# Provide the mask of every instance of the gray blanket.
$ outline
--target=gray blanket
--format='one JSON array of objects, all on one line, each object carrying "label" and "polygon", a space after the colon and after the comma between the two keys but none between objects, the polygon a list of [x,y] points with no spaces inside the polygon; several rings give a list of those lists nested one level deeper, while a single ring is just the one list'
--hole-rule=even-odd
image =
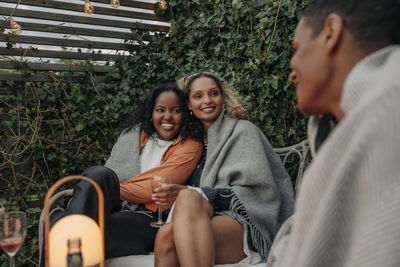
[{"label": "gray blanket", "polygon": [[109,159],[106,161],[105,166],[112,169],[117,175],[121,183],[139,174],[140,174],[140,129],[138,126],[131,130],[124,130],[119,137],[117,142],[113,147]]},{"label": "gray blanket", "polygon": [[200,187],[231,187],[235,194],[231,202],[231,211],[244,209],[237,209],[237,205],[242,205],[247,214],[237,214],[237,219],[245,217],[251,221],[252,225],[248,231],[252,238],[253,244],[259,251],[262,258],[266,259],[267,254],[276,233],[281,225],[293,212],[293,190],[290,178],[281,162],[280,158],[275,152],[262,132],[249,121],[231,118],[221,114],[208,131],[208,143],[207,158],[200,181]]}]

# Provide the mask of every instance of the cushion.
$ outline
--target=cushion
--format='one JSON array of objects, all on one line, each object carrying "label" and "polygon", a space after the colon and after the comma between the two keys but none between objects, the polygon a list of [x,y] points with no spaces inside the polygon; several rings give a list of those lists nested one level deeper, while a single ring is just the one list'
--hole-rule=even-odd
[{"label": "cushion", "polygon": [[[108,267],[130,267],[134,266],[147,267],[153,267],[154,265],[154,255],[130,255],[132,256],[127,256],[115,258],[110,259],[106,260],[105,266]],[[225,264],[221,265],[215,265],[215,267],[234,267],[232,266],[243,267],[236,264]],[[249,265],[252,267],[265,267],[267,263],[261,263],[254,265]],[[246,267],[250,266],[246,265]]]}]

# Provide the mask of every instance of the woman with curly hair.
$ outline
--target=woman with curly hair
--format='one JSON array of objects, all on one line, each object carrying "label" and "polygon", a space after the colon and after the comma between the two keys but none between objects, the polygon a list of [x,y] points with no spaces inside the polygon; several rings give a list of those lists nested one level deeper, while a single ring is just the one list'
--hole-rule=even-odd
[{"label": "woman with curly hair", "polygon": [[[187,96],[192,117],[192,121],[200,123],[204,132],[204,151],[205,161],[195,170],[192,182],[197,187],[187,187],[180,185],[170,185],[172,187],[181,189],[174,205],[170,222],[162,227],[157,234],[155,248],[155,266],[211,266],[231,263],[252,264],[265,260],[275,235],[280,226],[293,212],[293,192],[290,178],[265,136],[256,126],[247,120],[248,113],[239,95],[215,72],[200,72],[182,78],[178,83]],[[164,193],[162,188],[155,194],[155,198],[161,202]]]},{"label": "woman with curly hair", "polygon": [[[150,227],[150,223],[157,219],[156,213],[157,205],[152,198],[151,177],[156,176],[171,177],[172,183],[181,184],[185,182],[196,166],[201,155],[202,147],[202,132],[189,126],[187,102],[186,97],[176,84],[163,84],[151,90],[134,114],[129,127],[122,132],[112,149],[111,154],[104,166],[96,166],[86,169],[81,175],[91,178],[101,187],[104,195],[105,241],[105,251],[107,259],[115,257],[147,253],[153,251],[155,237],[158,229]],[[50,218],[52,224],[68,214],[85,214],[96,220],[98,216],[97,195],[92,185],[83,180],[74,187],[74,195],[67,209],[52,214]],[[174,195],[171,191],[169,195],[174,201]]]}]

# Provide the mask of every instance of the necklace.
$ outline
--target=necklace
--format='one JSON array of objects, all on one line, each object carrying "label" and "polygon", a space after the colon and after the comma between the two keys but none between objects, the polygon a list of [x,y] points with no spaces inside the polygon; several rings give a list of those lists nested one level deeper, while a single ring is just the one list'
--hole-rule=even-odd
[{"label": "necklace", "polygon": [[158,147],[162,149],[166,148],[165,147],[170,145],[175,142],[176,139],[168,140],[163,140],[158,137],[157,133],[154,133],[150,138],[151,141]]},{"label": "necklace", "polygon": [[158,147],[163,148],[164,148],[168,145],[172,144],[174,141],[175,140],[165,141],[167,140],[162,140],[158,138],[156,138],[156,142],[155,143]]}]

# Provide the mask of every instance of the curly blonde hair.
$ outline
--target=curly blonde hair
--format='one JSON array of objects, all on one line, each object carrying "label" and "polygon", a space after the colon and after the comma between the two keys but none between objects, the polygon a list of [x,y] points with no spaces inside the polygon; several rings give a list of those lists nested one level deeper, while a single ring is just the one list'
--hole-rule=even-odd
[{"label": "curly blonde hair", "polygon": [[249,115],[245,101],[242,98],[237,91],[236,91],[224,80],[221,77],[217,72],[209,71],[205,71],[191,74],[183,77],[178,80],[177,83],[180,89],[189,97],[190,87],[193,81],[201,77],[206,77],[214,80],[220,90],[222,94],[224,99],[224,103],[223,107],[225,114],[231,117],[249,120]]}]

